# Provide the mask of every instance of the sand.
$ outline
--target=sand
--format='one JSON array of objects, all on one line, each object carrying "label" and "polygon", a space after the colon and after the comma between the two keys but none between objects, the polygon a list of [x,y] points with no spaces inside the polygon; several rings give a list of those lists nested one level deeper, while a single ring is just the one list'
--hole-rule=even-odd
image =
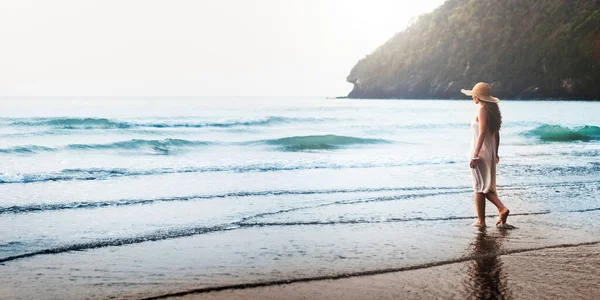
[{"label": "sand", "polygon": [[600,243],[583,246],[543,249],[477,259],[437,266],[405,271],[366,276],[361,276],[332,280],[322,280],[240,289],[228,289],[220,291],[194,293],[168,299],[207,299],[216,300],[257,299],[349,299],[494,299],[600,299]]}]

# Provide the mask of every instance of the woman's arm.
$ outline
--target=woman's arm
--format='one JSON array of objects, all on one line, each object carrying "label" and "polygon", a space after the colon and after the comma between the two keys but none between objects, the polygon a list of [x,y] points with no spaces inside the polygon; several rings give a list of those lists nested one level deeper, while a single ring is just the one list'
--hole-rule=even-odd
[{"label": "woman's arm", "polygon": [[477,143],[474,151],[473,158],[477,158],[484,142],[485,137],[487,130],[487,115],[484,108],[482,107],[479,111],[479,117],[478,115],[479,123],[479,134],[477,139]]},{"label": "woman's arm", "polygon": [[500,137],[499,132],[500,131],[496,132],[495,136],[496,144],[496,156],[495,161],[496,159],[496,163],[499,163],[499,157],[498,150],[499,152]]},{"label": "woman's arm", "polygon": [[479,153],[483,144],[485,137],[485,136],[487,129],[487,115],[484,108],[480,108],[478,117],[479,123],[479,133],[473,155],[470,162],[470,167],[474,169],[477,165]]}]

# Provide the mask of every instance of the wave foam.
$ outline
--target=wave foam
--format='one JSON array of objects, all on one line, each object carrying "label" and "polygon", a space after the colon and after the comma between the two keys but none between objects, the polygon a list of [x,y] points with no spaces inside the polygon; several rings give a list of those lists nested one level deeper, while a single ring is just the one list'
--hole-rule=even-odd
[{"label": "wave foam", "polygon": [[[160,202],[183,201],[188,201],[219,198],[238,197],[265,196],[307,195],[330,194],[361,193],[404,191],[448,190],[455,189],[466,189],[466,187],[384,187],[380,188],[337,189],[323,190],[277,190],[257,191],[237,192],[207,195],[196,195],[149,199],[128,199],[108,201],[73,202],[61,203],[36,203],[25,205],[18,205],[6,207],[0,207],[0,214],[13,214],[60,210],[83,209],[98,208],[112,206],[122,206],[150,204]],[[342,202],[337,201],[332,204],[320,204],[318,207],[325,205],[352,204],[365,202],[371,202],[378,199],[389,201],[388,197],[381,197],[377,198],[372,198]],[[253,218],[282,213],[284,211],[278,211],[252,216]],[[293,211],[301,209],[314,208],[314,206],[290,209]],[[430,193],[418,195],[421,196],[437,195],[441,193]],[[415,197],[414,194],[401,196],[404,198],[409,197]],[[450,191],[450,193],[456,193],[456,191]],[[449,192],[441,192],[443,194]],[[400,199],[396,197],[392,199]]]},{"label": "wave foam", "polygon": [[438,162],[391,163],[375,164],[370,163],[358,164],[350,164],[346,165],[340,164],[262,164],[219,166],[172,168],[141,169],[141,170],[121,168],[100,168],[78,169],[66,169],[56,172],[15,174],[5,173],[0,173],[0,184],[14,184],[44,182],[57,181],[72,181],[105,180],[115,178],[133,176],[146,176],[170,174],[191,173],[228,172],[242,173],[253,172],[268,172],[325,169],[348,169],[385,168],[420,165],[432,165],[455,164],[455,161],[440,161]]},{"label": "wave foam", "polygon": [[[198,227],[189,227],[160,230],[147,234],[129,237],[109,239],[103,239],[90,242],[65,245],[6,257],[0,257],[0,264],[7,262],[40,255],[48,255],[64,253],[68,252],[136,244],[148,242],[187,237],[217,232],[241,229],[251,227],[288,226],[317,225],[356,224],[364,222],[349,222],[341,223],[337,222],[317,223],[275,223],[271,224],[267,223],[244,223],[244,221],[241,221],[209,227],[204,226]],[[498,255],[530,251],[530,249],[519,249],[510,251],[502,251],[493,255]],[[468,217],[455,217],[453,218],[443,218],[427,220],[428,221],[442,221],[461,220]],[[421,219],[406,220],[391,219],[385,222],[424,221]],[[564,244],[566,245],[540,247],[542,249],[556,247],[567,247],[572,245]],[[525,213],[522,215],[549,214],[547,212],[531,213]],[[577,245],[596,244],[599,242],[583,243]],[[475,217],[469,217],[470,220]]]},{"label": "wave foam", "polygon": [[0,258],[0,264],[10,261],[40,255],[58,254],[68,252],[110,247],[127,245],[153,241],[157,241],[191,236],[210,233],[219,231],[235,229],[228,226],[216,226],[212,227],[198,227],[164,230],[159,230],[151,234],[129,237],[99,240],[86,243],[73,244],[26,253],[2,258]]}]

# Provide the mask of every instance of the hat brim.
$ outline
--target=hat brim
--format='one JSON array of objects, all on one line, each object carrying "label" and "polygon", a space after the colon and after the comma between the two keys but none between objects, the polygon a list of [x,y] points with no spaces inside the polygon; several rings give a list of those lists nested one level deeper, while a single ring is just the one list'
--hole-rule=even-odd
[{"label": "hat brim", "polygon": [[500,100],[498,98],[490,96],[487,96],[475,95],[472,90],[469,90],[461,89],[461,92],[466,95],[469,96],[475,96],[479,99],[483,101],[493,103],[498,103]]},{"label": "hat brim", "polygon": [[466,95],[469,96],[473,96],[472,90],[469,90],[461,89],[461,92]]}]

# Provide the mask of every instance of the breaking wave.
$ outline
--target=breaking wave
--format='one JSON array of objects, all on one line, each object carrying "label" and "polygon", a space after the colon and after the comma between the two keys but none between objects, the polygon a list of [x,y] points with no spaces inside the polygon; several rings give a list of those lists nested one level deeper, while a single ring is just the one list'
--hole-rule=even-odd
[{"label": "breaking wave", "polygon": [[214,121],[206,121],[189,119],[189,122],[176,122],[160,121],[156,122],[132,121],[122,121],[104,118],[37,118],[14,121],[7,125],[17,127],[51,127],[57,129],[123,129],[140,127],[161,128],[189,128],[220,127],[257,126],[264,126],[284,123],[305,122],[314,122],[322,120],[315,118],[300,118],[286,117],[270,116],[268,117],[248,118]]},{"label": "breaking wave", "polygon": [[99,129],[122,128],[128,128],[132,126],[125,122],[121,122],[103,118],[36,118],[20,121],[10,122],[10,126],[40,127],[53,127],[63,129]]},{"label": "breaking wave", "polygon": [[337,149],[339,148],[352,145],[369,144],[375,144],[390,143],[392,142],[382,139],[360,138],[356,137],[332,135],[321,135],[299,136],[261,141],[269,145],[277,146],[286,151],[326,150]]},{"label": "breaking wave", "polygon": [[0,153],[11,154],[30,154],[44,152],[51,152],[65,150],[83,150],[87,151],[100,150],[137,150],[145,153],[166,155],[178,152],[187,148],[195,148],[212,145],[241,145],[245,146],[262,145],[267,145],[278,146],[281,150],[286,151],[325,150],[331,150],[358,144],[372,144],[391,143],[390,141],[379,139],[373,139],[344,136],[330,135],[322,135],[320,136],[301,136],[267,140],[260,140],[248,142],[234,143],[225,143],[177,139],[150,140],[142,139],[135,139],[104,144],[73,144],[57,147],[48,147],[37,145],[31,145],[17,146],[9,148],[0,149]]},{"label": "breaking wave", "polygon": [[538,127],[525,133],[526,136],[532,136],[544,141],[557,142],[580,141],[600,140],[600,127],[588,125],[571,129],[567,127],[559,125],[549,125],[545,124]]},{"label": "breaking wave", "polygon": [[63,150],[83,150],[87,151],[94,150],[144,150],[153,154],[161,154],[165,155],[184,148],[198,147],[212,144],[210,142],[200,141],[194,141],[179,139],[147,140],[141,139],[131,139],[133,140],[122,141],[104,144],[71,144],[64,146],[55,148],[36,145],[29,145],[0,149],[0,153],[11,154],[30,154],[44,152],[51,152]]}]

